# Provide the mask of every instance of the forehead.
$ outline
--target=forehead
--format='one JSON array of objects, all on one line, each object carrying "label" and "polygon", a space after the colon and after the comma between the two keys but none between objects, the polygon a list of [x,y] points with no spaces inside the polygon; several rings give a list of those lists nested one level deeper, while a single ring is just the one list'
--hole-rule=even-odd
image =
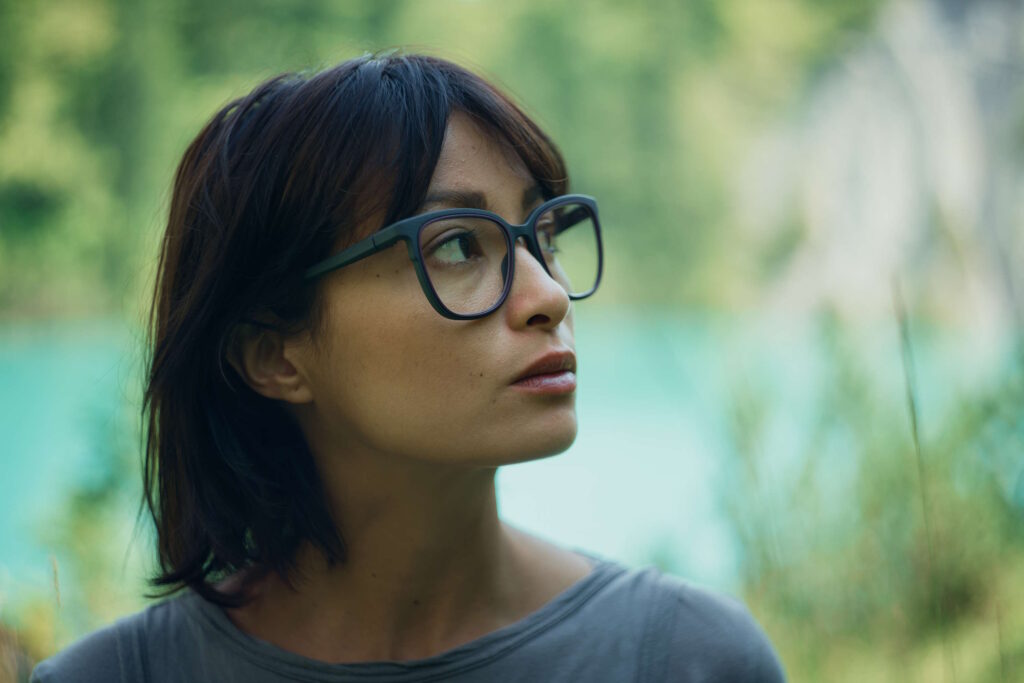
[{"label": "forehead", "polygon": [[536,183],[521,159],[504,139],[473,121],[468,115],[455,110],[451,115],[446,130],[442,150],[430,182],[430,190],[445,189],[471,190],[484,194],[493,202],[509,195],[517,200]]}]

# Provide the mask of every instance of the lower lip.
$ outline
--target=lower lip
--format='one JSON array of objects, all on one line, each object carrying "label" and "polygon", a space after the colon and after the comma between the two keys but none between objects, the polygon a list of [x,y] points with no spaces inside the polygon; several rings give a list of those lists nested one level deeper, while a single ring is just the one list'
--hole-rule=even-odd
[{"label": "lower lip", "polygon": [[542,374],[528,377],[514,383],[513,386],[530,393],[541,394],[563,394],[572,393],[576,388],[576,374],[570,371],[563,371],[558,373]]}]

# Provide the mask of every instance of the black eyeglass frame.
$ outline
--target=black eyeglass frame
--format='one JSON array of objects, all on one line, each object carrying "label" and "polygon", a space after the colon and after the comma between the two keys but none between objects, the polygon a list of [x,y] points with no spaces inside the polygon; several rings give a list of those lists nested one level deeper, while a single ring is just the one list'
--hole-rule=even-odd
[{"label": "black eyeglass frame", "polygon": [[[409,258],[414,264],[421,288],[434,309],[442,316],[455,320],[470,320],[482,318],[494,312],[505,302],[513,281],[515,266],[515,245],[519,238],[523,238],[529,251],[540,263],[553,279],[536,234],[536,222],[542,214],[551,209],[566,204],[578,204],[586,208],[593,223],[597,247],[597,272],[593,287],[581,294],[568,294],[571,300],[584,299],[595,292],[600,282],[603,268],[603,248],[596,200],[591,196],[579,194],[568,194],[552,198],[534,209],[522,225],[511,225],[495,213],[480,209],[464,208],[444,209],[421,214],[397,221],[377,231],[368,237],[308,268],[304,274],[305,279],[313,279],[356,262],[392,246],[399,240],[406,241]],[[438,220],[464,216],[490,219],[502,228],[506,241],[508,260],[508,272],[501,295],[491,307],[482,312],[468,315],[453,312],[444,305],[434,288],[424,264],[419,236],[425,226]]]}]

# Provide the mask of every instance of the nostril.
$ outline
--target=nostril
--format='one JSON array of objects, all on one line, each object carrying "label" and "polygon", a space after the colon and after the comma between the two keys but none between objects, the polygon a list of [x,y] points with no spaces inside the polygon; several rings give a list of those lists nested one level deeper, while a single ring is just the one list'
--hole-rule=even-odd
[{"label": "nostril", "polygon": [[531,316],[527,322],[527,325],[545,325],[550,323],[551,319],[547,315],[541,314],[536,314]]}]

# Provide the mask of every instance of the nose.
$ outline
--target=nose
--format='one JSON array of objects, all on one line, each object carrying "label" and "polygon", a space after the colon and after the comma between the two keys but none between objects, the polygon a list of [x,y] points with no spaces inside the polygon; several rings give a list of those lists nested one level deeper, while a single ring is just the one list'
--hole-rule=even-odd
[{"label": "nose", "polygon": [[[565,289],[549,275],[543,264],[530,252],[522,240],[517,240],[516,245],[514,278],[504,305],[511,326],[520,328],[537,327],[554,329],[565,319],[570,310],[571,302]],[[503,275],[507,277],[507,264],[502,262]]]}]

